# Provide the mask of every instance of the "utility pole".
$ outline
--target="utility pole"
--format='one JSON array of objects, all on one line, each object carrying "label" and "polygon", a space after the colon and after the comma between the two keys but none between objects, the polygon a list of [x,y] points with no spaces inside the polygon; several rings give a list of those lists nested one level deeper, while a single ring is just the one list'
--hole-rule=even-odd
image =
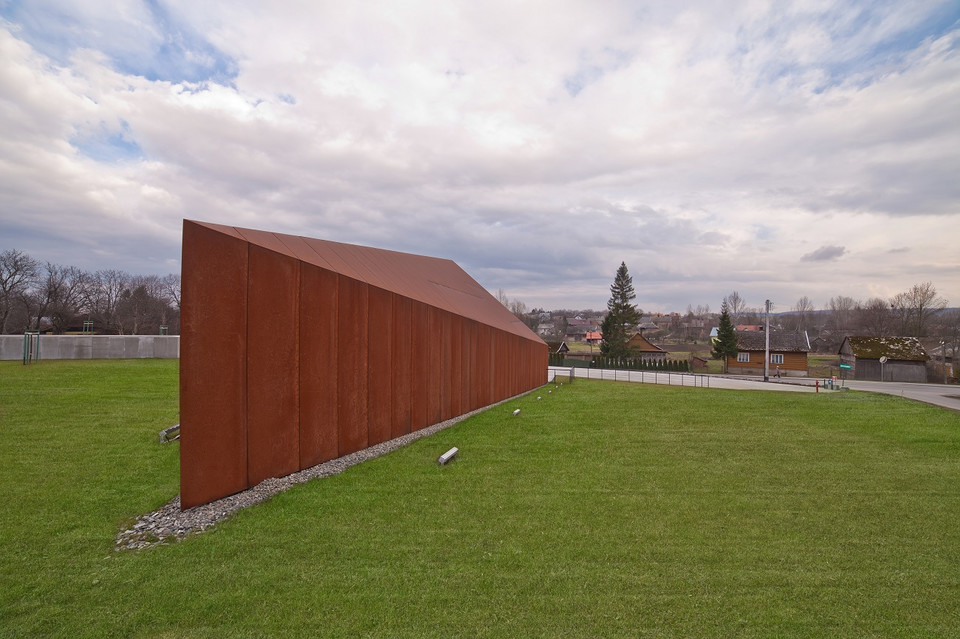
[{"label": "utility pole", "polygon": [[942,362],[943,374],[943,382],[945,386],[947,383],[947,379],[946,356],[946,341],[942,339],[940,343],[941,349]]},{"label": "utility pole", "polygon": [[764,382],[768,382],[769,380],[770,345],[770,327],[769,323],[770,301],[768,298],[765,302],[765,347],[764,370]]}]

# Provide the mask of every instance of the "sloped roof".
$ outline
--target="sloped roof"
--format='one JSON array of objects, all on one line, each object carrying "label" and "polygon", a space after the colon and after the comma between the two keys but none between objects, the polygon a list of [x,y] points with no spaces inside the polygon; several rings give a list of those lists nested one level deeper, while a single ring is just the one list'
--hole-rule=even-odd
[{"label": "sloped roof", "polygon": [[929,358],[922,345],[917,337],[880,337],[850,336],[845,339],[855,357],[865,359],[879,359],[882,355],[894,360],[909,361],[927,361]]},{"label": "sloped roof", "polygon": [[640,333],[636,333],[628,340],[627,344],[628,348],[644,353],[666,353],[667,351],[652,343]]},{"label": "sloped roof", "polygon": [[184,223],[197,224],[275,252],[432,306],[448,311],[533,341],[544,341],[454,262],[450,260],[317,239],[189,220]]},{"label": "sloped roof", "polygon": [[[770,350],[780,352],[810,352],[810,347],[806,332],[788,331],[776,331],[770,330]],[[736,331],[738,348],[743,351],[763,351],[766,347],[766,331],[751,331]]]},{"label": "sloped roof", "polygon": [[562,354],[569,352],[569,348],[564,341],[558,342],[555,341],[551,342],[546,342],[550,353]]}]

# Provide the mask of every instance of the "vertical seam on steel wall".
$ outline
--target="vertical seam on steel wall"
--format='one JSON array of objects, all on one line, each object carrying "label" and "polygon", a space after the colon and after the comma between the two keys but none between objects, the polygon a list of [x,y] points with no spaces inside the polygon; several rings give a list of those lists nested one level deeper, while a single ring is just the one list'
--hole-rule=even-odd
[{"label": "vertical seam on steel wall", "polygon": [[240,240],[245,242],[247,255],[245,267],[246,290],[244,300],[244,348],[243,407],[245,454],[245,487],[250,488],[250,445],[249,436],[250,432],[249,425],[249,358],[250,320],[249,316],[250,302],[250,265],[252,244],[248,241]]},{"label": "vertical seam on steel wall", "polygon": [[302,390],[301,377],[301,351],[302,345],[300,332],[301,322],[301,299],[302,289],[301,282],[303,261],[295,257],[296,263],[296,280],[294,305],[295,311],[294,315],[296,322],[294,327],[296,376],[295,401],[296,413],[296,468],[301,470],[301,394]]},{"label": "vertical seam on steel wall", "polygon": [[336,441],[337,451],[336,458],[341,457],[341,433],[340,406],[340,391],[339,387],[342,382],[339,369],[340,353],[340,336],[339,309],[341,304],[340,287],[340,280],[343,275],[337,271],[333,271],[335,275],[334,287],[336,291],[336,301],[333,311],[334,336],[333,343],[336,356],[337,386],[333,395],[332,401],[336,417],[335,421],[336,429]]}]

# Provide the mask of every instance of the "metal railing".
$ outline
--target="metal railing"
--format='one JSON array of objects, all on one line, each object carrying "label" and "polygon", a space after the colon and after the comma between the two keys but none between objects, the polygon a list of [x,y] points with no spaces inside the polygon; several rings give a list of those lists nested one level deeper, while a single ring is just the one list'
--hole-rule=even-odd
[{"label": "metal railing", "polygon": [[552,379],[558,374],[567,377],[616,381],[659,384],[710,388],[710,375],[662,371],[641,371],[553,366],[548,366],[548,379]]}]

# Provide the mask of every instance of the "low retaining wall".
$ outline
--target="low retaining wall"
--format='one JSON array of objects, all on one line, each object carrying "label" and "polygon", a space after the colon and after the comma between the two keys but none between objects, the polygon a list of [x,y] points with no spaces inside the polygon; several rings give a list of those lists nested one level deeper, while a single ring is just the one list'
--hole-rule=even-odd
[{"label": "low retaining wall", "polygon": [[[102,335],[40,335],[39,340],[40,360],[87,359],[179,358],[180,336],[158,336],[144,335],[124,336]],[[1,335],[0,340],[0,360],[22,360],[24,352],[24,335]]]}]

